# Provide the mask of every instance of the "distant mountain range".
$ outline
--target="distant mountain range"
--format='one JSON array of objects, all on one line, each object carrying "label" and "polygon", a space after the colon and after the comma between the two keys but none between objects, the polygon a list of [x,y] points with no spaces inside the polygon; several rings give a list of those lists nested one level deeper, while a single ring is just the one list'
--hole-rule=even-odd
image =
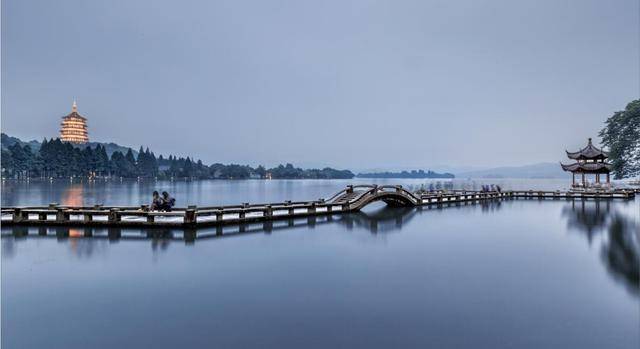
[{"label": "distant mountain range", "polygon": [[[476,178],[528,178],[532,179],[541,178],[566,178],[567,173],[563,172],[558,162],[554,163],[546,162],[527,165],[515,166],[486,167],[438,165],[430,166],[423,166],[436,172],[453,174],[457,179]],[[391,166],[387,167],[368,168],[356,169],[357,173],[373,173],[396,172],[406,171],[410,172],[411,168],[407,168],[400,166],[395,167]]]},{"label": "distant mountain range", "polygon": [[566,178],[568,174],[563,171],[558,163],[539,163],[537,164],[518,166],[509,166],[478,170],[455,173],[457,178],[528,178],[532,179],[539,178]]},{"label": "distant mountain range", "polygon": [[454,178],[454,175],[450,173],[437,173],[429,170],[425,172],[424,170],[410,170],[412,171],[390,172],[387,171],[383,172],[360,173],[355,177],[362,178],[404,178],[408,179],[447,178]]}]

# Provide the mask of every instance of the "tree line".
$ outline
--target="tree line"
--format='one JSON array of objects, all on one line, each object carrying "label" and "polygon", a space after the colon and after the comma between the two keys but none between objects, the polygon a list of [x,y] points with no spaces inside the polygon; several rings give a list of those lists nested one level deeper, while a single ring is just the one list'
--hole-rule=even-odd
[{"label": "tree line", "polygon": [[348,179],[354,176],[351,171],[328,168],[320,169],[305,169],[297,168],[290,164],[282,165],[269,169],[263,166],[253,167],[246,165],[231,164],[227,165],[217,163],[207,166],[200,160],[195,160],[189,157],[177,157],[172,155],[168,157],[158,156],[148,149],[140,148],[136,156],[130,147],[126,152],[116,151],[109,156],[104,146],[99,144],[94,148],[88,146],[83,148],[56,139],[44,139],[38,151],[33,152],[29,145],[19,142],[2,149],[1,166],[3,178],[13,178],[17,179],[28,178],[107,177],[168,179],[175,178],[212,179],[332,179],[341,178]]},{"label": "tree line", "polygon": [[625,110],[616,112],[606,120],[605,127],[601,130],[599,135],[602,137],[602,144],[609,148],[609,159],[613,167],[614,178],[619,179],[627,177],[631,177],[640,176],[640,100],[634,100],[627,105]]}]

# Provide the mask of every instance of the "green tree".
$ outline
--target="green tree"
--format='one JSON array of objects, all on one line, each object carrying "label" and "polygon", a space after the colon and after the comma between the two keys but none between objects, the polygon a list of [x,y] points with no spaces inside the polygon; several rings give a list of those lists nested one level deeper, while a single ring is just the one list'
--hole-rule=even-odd
[{"label": "green tree", "polygon": [[625,110],[616,112],[606,120],[605,127],[601,130],[599,135],[602,137],[602,143],[610,149],[610,158],[613,168],[614,178],[618,179],[640,175],[640,100],[634,100],[626,106]]},{"label": "green tree", "polygon": [[15,165],[11,151],[3,149],[1,151],[1,156],[0,158],[3,177],[6,176],[12,176],[14,169],[14,163]]}]

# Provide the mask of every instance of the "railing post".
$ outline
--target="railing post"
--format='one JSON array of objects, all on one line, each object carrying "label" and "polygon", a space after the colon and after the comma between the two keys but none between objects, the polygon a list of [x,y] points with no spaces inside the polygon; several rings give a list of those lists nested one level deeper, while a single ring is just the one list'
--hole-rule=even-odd
[{"label": "railing post", "polygon": [[111,208],[108,215],[108,219],[109,223],[113,223],[120,222],[121,218],[118,208]]},{"label": "railing post", "polygon": [[185,210],[184,219],[184,223],[188,225],[195,225],[197,221],[197,216],[196,212],[197,206],[187,206],[189,207]]},{"label": "railing post", "polygon": [[217,210],[215,214],[216,218],[216,222],[219,222],[223,220],[223,211],[221,210]]},{"label": "railing post", "polygon": [[346,193],[349,194],[353,193],[354,190],[353,185],[347,185]]},{"label": "railing post", "polygon": [[63,208],[58,207],[57,210],[56,217],[56,221],[59,222],[68,222],[69,218],[69,213]]},{"label": "railing post", "polygon": [[23,221],[23,213],[21,208],[15,208],[13,212],[13,222],[15,223],[19,223]]}]

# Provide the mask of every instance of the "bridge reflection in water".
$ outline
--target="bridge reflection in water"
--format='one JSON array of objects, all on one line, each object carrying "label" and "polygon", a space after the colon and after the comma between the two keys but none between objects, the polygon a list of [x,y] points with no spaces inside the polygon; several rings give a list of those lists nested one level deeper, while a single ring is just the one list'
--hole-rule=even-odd
[{"label": "bridge reflection in water", "polygon": [[[385,206],[372,210],[352,212],[332,215],[312,216],[275,221],[270,221],[204,228],[158,227],[135,228],[119,227],[107,227],[47,226],[9,226],[2,229],[2,238],[12,237],[16,239],[31,238],[56,238],[62,241],[72,238],[78,238],[107,239],[111,241],[126,240],[162,239],[167,240],[184,240],[188,243],[192,243],[196,240],[222,238],[254,233],[266,233],[303,227],[313,228],[318,225],[334,224],[342,226],[349,230],[356,228],[367,230],[373,234],[390,232],[400,230],[404,224],[423,212],[445,208],[465,207],[468,203],[443,204],[438,207],[419,207]],[[500,209],[502,203],[498,200],[480,202],[477,206],[484,212],[490,212]]]},{"label": "bridge reflection in water", "polygon": [[145,228],[95,227],[45,227],[13,226],[4,228],[2,232],[3,238],[13,237],[17,239],[26,238],[56,238],[60,240],[77,237],[90,237],[94,239],[123,240],[160,239],[193,241],[197,240],[229,237],[255,233],[270,233],[277,231],[306,227],[312,228],[318,225],[333,224],[344,226],[348,231],[357,228],[362,228],[372,233],[387,232],[400,229],[407,222],[422,210],[413,208],[401,207],[383,207],[374,211],[367,212],[361,211],[339,215],[313,216],[279,221],[244,224],[233,226],[222,226],[206,228],[192,229],[160,227]]},{"label": "bridge reflection in water", "polygon": [[[149,241],[153,250],[163,251],[171,244],[184,240],[185,244],[190,245],[199,240],[211,240],[251,234],[269,234],[276,232],[305,228],[312,229],[317,226],[330,225],[341,226],[345,231],[363,230],[369,232],[372,236],[400,231],[404,225],[417,216],[435,209],[428,207],[419,207],[415,208],[383,206],[379,208],[336,215],[316,216],[278,221],[194,229],[159,227],[146,228],[96,227],[81,227],[11,226],[2,228],[2,247],[4,255],[9,258],[17,252],[17,245],[21,240],[30,239],[56,239],[61,243],[68,244],[73,253],[79,258],[90,257],[92,253],[103,250],[110,243],[117,243],[122,240]],[[500,209],[502,203],[498,200],[483,202],[479,206],[483,213],[491,212]],[[461,208],[468,206],[464,204],[446,204],[442,207]]]},{"label": "bridge reflection in water", "polygon": [[[274,232],[328,225],[342,226],[346,231],[365,230],[373,235],[390,233],[398,231],[415,217],[435,209],[427,207],[394,207],[384,206],[377,209],[336,215],[314,216],[278,221],[194,229],[157,227],[153,228],[87,227],[47,227],[11,226],[2,228],[2,251],[5,257],[11,258],[15,253],[20,240],[27,239],[53,238],[63,243],[68,243],[74,254],[81,258],[86,258],[103,249],[110,243],[116,243],[123,240],[148,240],[153,250],[163,251],[171,244],[183,240],[188,245],[194,244],[197,240],[208,240],[253,234],[270,234]],[[562,215],[566,220],[568,231],[576,231],[585,237],[590,246],[596,241],[600,243],[600,255],[603,263],[609,274],[618,282],[624,285],[630,293],[636,297],[640,297],[640,227],[634,218],[617,209],[618,205],[607,200],[601,201],[590,201],[582,200],[564,204]],[[501,209],[504,202],[498,200],[483,202],[479,205],[482,213],[490,213]],[[449,210],[467,206],[451,204]]]}]

